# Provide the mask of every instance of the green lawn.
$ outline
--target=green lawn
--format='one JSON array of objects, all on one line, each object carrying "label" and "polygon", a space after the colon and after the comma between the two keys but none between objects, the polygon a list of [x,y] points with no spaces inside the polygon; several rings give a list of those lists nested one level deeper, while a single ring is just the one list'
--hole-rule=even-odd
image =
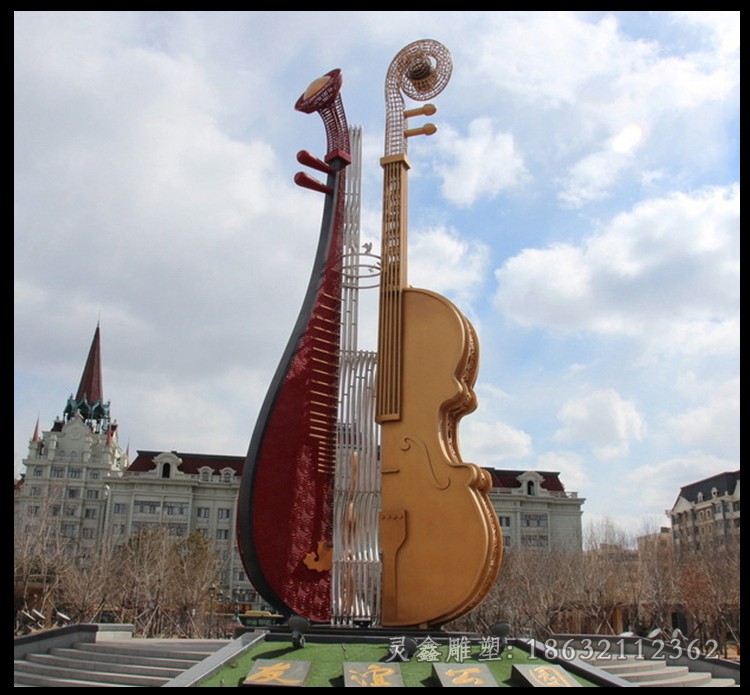
[{"label": "green lawn", "polygon": [[[250,672],[256,659],[264,659],[292,661],[310,661],[312,665],[306,687],[344,687],[343,662],[383,662],[388,655],[388,644],[325,644],[308,642],[304,648],[295,649],[289,641],[260,642],[201,684],[200,687],[236,687]],[[514,663],[539,665],[545,663],[542,659],[530,657],[528,653],[516,647],[505,651],[500,659],[479,660],[480,652],[479,646],[472,646],[471,657],[458,663],[453,657],[450,661],[458,668],[467,667],[481,663],[486,664],[500,687],[524,687],[524,683],[512,682],[511,671]],[[418,661],[415,656],[410,661],[399,663],[404,687],[439,687],[439,683],[432,679],[432,663],[428,661]],[[448,647],[440,646],[441,662],[447,662]],[[594,683],[575,677],[585,687],[598,687]]]}]

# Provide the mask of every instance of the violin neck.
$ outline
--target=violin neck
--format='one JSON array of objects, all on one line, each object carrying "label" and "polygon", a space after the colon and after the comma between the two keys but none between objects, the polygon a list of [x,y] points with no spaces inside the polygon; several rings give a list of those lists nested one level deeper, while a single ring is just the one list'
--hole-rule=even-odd
[{"label": "violin neck", "polygon": [[407,284],[407,173],[410,165],[404,153],[381,158],[381,164],[384,170],[383,216],[381,244],[381,274],[379,308],[378,355],[376,411],[376,422],[382,422],[400,419],[401,407],[402,300],[402,293]]}]

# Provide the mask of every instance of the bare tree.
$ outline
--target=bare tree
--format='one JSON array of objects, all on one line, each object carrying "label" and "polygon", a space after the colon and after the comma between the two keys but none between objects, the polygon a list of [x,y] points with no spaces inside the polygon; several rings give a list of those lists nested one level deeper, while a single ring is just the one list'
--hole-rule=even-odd
[{"label": "bare tree", "polygon": [[79,556],[76,562],[72,564],[60,578],[60,591],[66,612],[76,623],[97,622],[109,599],[113,579],[117,571],[117,559],[118,551],[110,533],[106,533],[99,543]]},{"label": "bare tree", "polygon": [[14,530],[14,581],[17,606],[39,611],[45,615],[47,628],[52,624],[62,576],[75,564],[76,544],[72,536],[67,533],[67,527],[59,520],[64,511],[62,504],[62,489],[53,486],[45,497],[29,498],[19,520],[21,525]]},{"label": "bare tree", "polygon": [[135,634],[145,636],[194,636],[205,634],[207,625],[206,606],[210,601],[208,588],[217,582],[219,562],[217,554],[209,540],[197,531],[186,538],[173,538],[167,525],[143,526],[127,540],[118,553],[115,579],[112,584],[111,600],[117,607],[122,619],[134,623]]},{"label": "bare tree", "polygon": [[[211,586],[216,584],[219,576],[220,559],[211,541],[200,532],[196,531],[186,538],[181,539],[172,546],[172,565],[170,591],[170,606],[173,612],[180,635],[191,637],[198,635],[206,621],[205,611],[207,598]],[[210,623],[211,616],[207,616]]]},{"label": "bare tree", "polygon": [[665,533],[653,526],[645,525],[638,537],[638,601],[636,605],[638,612],[641,630],[646,634],[657,628],[668,633],[672,622],[672,613],[678,600],[678,581],[673,546],[670,533]]}]

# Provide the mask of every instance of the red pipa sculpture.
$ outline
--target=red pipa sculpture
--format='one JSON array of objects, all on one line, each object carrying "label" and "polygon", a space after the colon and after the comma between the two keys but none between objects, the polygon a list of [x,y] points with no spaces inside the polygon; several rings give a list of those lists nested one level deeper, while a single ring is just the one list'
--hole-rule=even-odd
[{"label": "red pipa sculpture", "polygon": [[237,524],[239,548],[249,579],[265,600],[286,616],[296,614],[314,621],[330,620],[331,590],[332,506],[340,359],[341,265],[344,214],[345,168],[350,163],[349,134],[340,93],[342,73],[337,69],[314,81],[296,103],[296,110],[321,114],[327,137],[327,152],[323,162],[304,150],[298,154],[298,162],[328,175],[325,184],[303,172],[295,175],[296,184],[324,193],[325,199],[318,249],[303,306],[262,407],[248,450],[239,492]]}]

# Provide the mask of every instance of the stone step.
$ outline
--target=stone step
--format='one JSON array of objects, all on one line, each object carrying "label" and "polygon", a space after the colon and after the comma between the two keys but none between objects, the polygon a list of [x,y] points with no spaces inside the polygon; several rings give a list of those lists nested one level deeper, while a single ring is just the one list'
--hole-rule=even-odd
[{"label": "stone step", "polygon": [[613,655],[609,658],[604,657],[586,658],[586,652],[579,652],[578,657],[587,663],[642,687],[736,687],[736,682],[730,678],[713,678],[709,672],[691,671],[689,666],[678,666],[664,659],[648,659],[642,656],[633,654],[623,654]]},{"label": "stone step", "polygon": [[73,680],[87,682],[95,681],[100,685],[104,683],[148,687],[160,687],[171,679],[167,677],[143,676],[106,671],[90,672],[73,668],[47,665],[25,660],[14,660],[14,674],[16,679],[21,674],[29,674],[52,677],[67,680]]},{"label": "stone step", "polygon": [[[688,667],[684,666],[667,666],[662,664],[660,668],[648,668],[641,670],[631,671],[624,675],[619,673],[617,674],[631,682],[634,682],[670,680],[685,676],[690,673]],[[614,672],[608,667],[602,669],[611,673]]]},{"label": "stone step", "polygon": [[184,643],[178,640],[172,640],[172,644],[164,641],[150,641],[146,639],[135,639],[106,642],[75,643],[74,648],[105,653],[120,654],[134,656],[169,658],[190,660],[194,663],[205,659],[227,643],[226,641],[209,644],[202,642],[198,644]]},{"label": "stone step", "polygon": [[589,660],[585,662],[611,673],[616,674],[622,677],[626,677],[628,673],[634,673],[646,671],[657,671],[663,669],[665,665],[664,661],[647,660],[643,659],[635,660],[628,659],[624,660],[616,659],[618,660]]},{"label": "stone step", "polygon": [[75,679],[64,679],[31,673],[20,673],[16,671],[14,674],[14,687],[134,687],[129,685],[104,682],[73,680]]},{"label": "stone step", "polygon": [[30,654],[23,660],[14,662],[14,683],[22,687],[159,687],[208,657],[230,642],[222,639],[203,640],[143,639],[129,638],[94,642],[79,642],[68,648],[54,648],[45,653]]},{"label": "stone step", "polygon": [[196,663],[195,659],[181,659],[159,656],[146,656],[90,650],[81,645],[79,649],[67,648],[51,648],[49,654],[70,659],[81,659],[89,661],[97,661],[121,664],[135,664],[139,665],[172,668],[182,671],[186,670]]},{"label": "stone step", "polygon": [[640,687],[695,687],[702,686],[711,687],[712,683],[712,677],[710,673],[706,672],[694,672],[696,671],[670,678],[651,680],[647,680],[639,682]]},{"label": "stone step", "polygon": [[140,663],[124,663],[111,660],[87,660],[84,655],[76,650],[68,650],[73,653],[69,655],[49,654],[30,654],[25,658],[29,662],[90,672],[111,672],[121,674],[127,674],[162,677],[172,679],[181,673],[186,669],[147,665]]}]

